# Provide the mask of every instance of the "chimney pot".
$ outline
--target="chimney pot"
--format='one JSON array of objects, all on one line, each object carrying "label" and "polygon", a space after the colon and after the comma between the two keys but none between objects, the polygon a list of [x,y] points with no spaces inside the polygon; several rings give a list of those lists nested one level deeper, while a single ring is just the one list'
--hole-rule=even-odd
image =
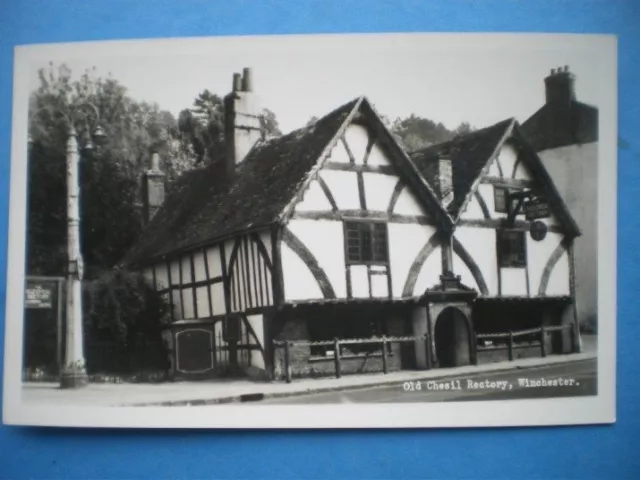
[{"label": "chimney pot", "polygon": [[155,172],[159,172],[161,171],[160,164],[160,157],[159,153],[156,152],[152,154],[151,161],[151,171]]},{"label": "chimney pot", "polygon": [[162,205],[165,197],[165,176],[160,167],[160,153],[154,152],[151,157],[151,162],[150,169],[144,174],[143,193],[144,197],[143,199],[144,209],[143,213],[145,222],[149,222]]},{"label": "chimney pot", "polygon": [[252,73],[251,68],[247,67],[243,69],[242,86],[242,90],[246,92],[252,92],[253,90],[253,84]]},{"label": "chimney pot", "polygon": [[234,92],[241,91],[242,89],[242,79],[241,74],[237,73],[233,73],[233,78],[232,91]]}]

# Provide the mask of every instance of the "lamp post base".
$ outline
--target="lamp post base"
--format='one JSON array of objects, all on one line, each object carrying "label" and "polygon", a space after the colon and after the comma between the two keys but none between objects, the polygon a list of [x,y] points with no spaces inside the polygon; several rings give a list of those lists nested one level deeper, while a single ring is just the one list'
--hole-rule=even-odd
[{"label": "lamp post base", "polygon": [[75,370],[66,370],[62,372],[60,380],[60,388],[67,389],[75,389],[80,388],[85,386],[89,383],[88,378],[86,371],[74,369]]}]

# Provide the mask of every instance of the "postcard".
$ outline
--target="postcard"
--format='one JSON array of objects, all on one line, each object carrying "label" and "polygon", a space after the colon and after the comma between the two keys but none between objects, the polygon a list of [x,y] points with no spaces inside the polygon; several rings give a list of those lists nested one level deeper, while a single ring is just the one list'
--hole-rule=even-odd
[{"label": "postcard", "polygon": [[19,425],[110,427],[251,428],[337,428],[498,426],[606,423],[615,422],[617,45],[614,36],[544,34],[380,34],[162,39],[20,46],[15,51],[3,403],[4,423]]}]

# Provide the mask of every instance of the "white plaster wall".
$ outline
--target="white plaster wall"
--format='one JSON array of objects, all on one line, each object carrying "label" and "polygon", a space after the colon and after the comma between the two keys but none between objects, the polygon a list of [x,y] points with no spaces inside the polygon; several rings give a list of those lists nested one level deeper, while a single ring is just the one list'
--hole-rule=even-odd
[{"label": "white plaster wall", "polygon": [[376,298],[388,298],[388,279],[386,274],[384,275],[372,275],[371,278],[372,292],[372,296]]},{"label": "white plaster wall", "polygon": [[[461,216],[462,219],[484,219],[484,215],[481,208],[480,204],[475,196],[476,195],[472,195],[471,199],[462,213]],[[479,192],[481,196],[483,194]]]},{"label": "white plaster wall", "polygon": [[342,163],[350,163],[350,159],[342,141],[338,141],[331,151],[329,156],[328,161]]},{"label": "white plaster wall", "polygon": [[357,178],[357,173],[342,171],[324,169],[320,171],[320,175],[326,183],[330,190],[333,196],[339,210],[360,210],[360,205]]},{"label": "white plaster wall", "polygon": [[[293,219],[288,224],[289,229],[312,253],[327,276],[338,298],[346,298],[347,294],[346,287],[344,241],[343,225],[341,221]],[[283,274],[285,278],[285,282],[290,281],[295,282],[295,274],[290,272],[283,263]]]},{"label": "white plaster wall", "polygon": [[181,290],[184,315],[184,319],[191,319],[195,318],[194,305],[193,288],[186,288]]},{"label": "white plaster wall", "polygon": [[370,165],[374,166],[391,165],[387,158],[381,147],[380,147],[376,141],[372,147],[367,162]]},{"label": "white plaster wall", "polygon": [[222,315],[226,313],[226,309],[224,297],[224,288],[222,282],[221,282],[210,285],[209,288],[211,293],[212,307],[213,310],[212,315]]},{"label": "white plaster wall", "polygon": [[516,150],[510,145],[504,144],[501,148],[498,154],[498,158],[503,172],[503,176],[507,178],[512,178],[512,173],[513,175],[515,165],[518,157]]},{"label": "white plaster wall", "polygon": [[368,210],[386,212],[391,199],[392,194],[399,177],[376,173],[363,173],[363,179],[366,203]]},{"label": "white plaster wall", "polygon": [[427,258],[421,269],[414,288],[413,295],[418,296],[423,294],[427,288],[431,288],[435,285],[440,283],[440,276],[442,273],[442,254],[441,247],[437,246]]},{"label": "white plaster wall", "polygon": [[400,297],[411,266],[418,253],[436,230],[435,226],[426,225],[390,223],[388,227],[390,261],[392,278],[392,295],[395,297]]},{"label": "white plaster wall", "polygon": [[206,318],[211,316],[209,308],[208,295],[207,286],[196,287],[195,294],[196,292],[196,298],[198,318]]},{"label": "white plaster wall", "polygon": [[502,296],[527,296],[527,285],[526,268],[501,268],[501,284]]},{"label": "white plaster wall", "polygon": [[205,258],[203,251],[198,251],[193,254],[193,265],[194,269],[195,281],[203,281],[207,279],[206,277]]},{"label": "white plaster wall", "polygon": [[323,298],[322,293],[314,277],[302,260],[284,243],[281,246],[281,253],[284,282],[284,294],[285,300],[296,300],[319,299]]},{"label": "white plaster wall", "polygon": [[272,261],[272,253],[273,255],[272,248],[271,235],[269,231],[268,230],[259,233],[259,237],[261,240],[264,246],[267,253],[267,257]]},{"label": "white plaster wall", "polygon": [[[263,315],[248,315],[247,319],[253,330],[260,346],[264,347],[264,336]],[[251,365],[261,369],[265,369],[264,360],[260,352],[252,352],[251,359]]]},{"label": "white plaster wall", "polygon": [[178,260],[174,260],[170,262],[171,284],[174,285],[179,285],[180,283],[180,264]]},{"label": "white plaster wall", "polygon": [[313,180],[309,185],[308,189],[304,192],[302,201],[297,204],[295,208],[295,212],[306,211],[328,211],[332,208],[330,203],[317,180]]},{"label": "white plaster wall", "polygon": [[402,190],[398,198],[392,213],[404,215],[428,215],[423,209],[419,203],[416,196],[406,187],[402,189]]},{"label": "white plaster wall", "polygon": [[565,251],[556,264],[551,273],[547,287],[546,296],[560,295],[570,295],[570,285],[569,260],[568,253]]},{"label": "white plaster wall", "polygon": [[[218,246],[214,246],[207,249],[207,258],[209,273],[210,277],[222,276],[222,267],[220,255],[220,249]],[[227,261],[228,263],[231,252],[231,248],[227,246],[231,243],[229,241],[225,247],[225,252],[227,256]]]},{"label": "white plaster wall", "polygon": [[458,255],[454,251],[453,258],[453,267],[455,274],[460,276],[463,284],[469,287],[473,288],[480,293],[480,288],[478,284],[473,276],[471,272],[464,262],[460,259]]},{"label": "white plaster wall", "polygon": [[186,255],[181,258],[182,280],[182,284],[188,283],[192,283],[191,260],[190,255]]},{"label": "white plaster wall", "polygon": [[[470,255],[478,266],[482,274],[489,292],[489,296],[494,296],[498,294],[498,279],[497,256],[496,234],[494,229],[485,228],[467,227],[461,226],[456,229],[455,233],[455,237]],[[454,270],[457,275],[458,270]]]},{"label": "white plaster wall", "polygon": [[367,267],[364,265],[350,265],[349,268],[349,272],[351,276],[351,280],[352,296],[355,298],[369,298],[369,288]]},{"label": "white plaster wall", "polygon": [[598,187],[597,182],[598,160],[598,142],[588,143],[589,144],[568,146],[541,151],[539,155],[582,232],[582,236],[575,239],[574,244],[576,283],[576,298],[578,315],[580,322],[594,325],[597,314],[597,255],[598,251],[597,240],[597,221]]},{"label": "white plaster wall", "polygon": [[526,238],[527,244],[527,256],[529,275],[531,290],[531,296],[538,296],[538,293],[543,272],[546,264],[553,252],[560,243],[563,237],[561,234],[548,232],[544,240],[539,242],[533,240],[528,233]]},{"label": "white plaster wall", "polygon": [[[487,174],[488,175],[492,177],[502,177],[500,169],[501,165],[498,157],[496,157],[490,162]],[[504,173],[504,171],[501,172]],[[500,163],[500,168],[499,166]]]},{"label": "white plaster wall", "polygon": [[494,193],[494,189],[492,185],[488,184],[482,184],[482,183],[478,186],[478,190],[477,190],[484,200],[490,215],[492,218],[496,216],[495,208]]},{"label": "white plaster wall", "polygon": [[368,133],[365,127],[355,124],[350,124],[345,131],[345,139],[355,159],[355,163],[359,165],[364,164],[364,159],[368,142]]}]

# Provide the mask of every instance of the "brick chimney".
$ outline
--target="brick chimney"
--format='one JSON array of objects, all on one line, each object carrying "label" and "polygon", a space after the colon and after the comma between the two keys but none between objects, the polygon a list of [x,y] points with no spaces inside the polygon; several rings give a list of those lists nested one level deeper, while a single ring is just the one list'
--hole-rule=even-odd
[{"label": "brick chimney", "polygon": [[262,138],[261,111],[258,99],[253,90],[252,72],[250,68],[244,68],[242,74],[235,73],[233,77],[232,92],[224,98],[225,116],[226,162],[227,172],[232,174],[238,164],[242,162],[256,142]]},{"label": "brick chimney", "polygon": [[143,188],[144,209],[143,212],[145,223],[149,222],[161,206],[165,197],[165,176],[160,167],[160,155],[157,153],[152,153],[150,169],[144,173]]},{"label": "brick chimney", "polygon": [[575,91],[574,87],[575,83],[575,77],[569,70],[568,66],[564,66],[556,69],[551,69],[550,75],[545,78],[545,84],[546,102],[561,105],[570,105],[575,99]]},{"label": "brick chimney", "polygon": [[438,161],[438,169],[437,173],[438,183],[438,189],[437,193],[442,204],[445,208],[454,200],[454,194],[452,176],[452,164],[450,152],[446,151],[439,154]]}]

